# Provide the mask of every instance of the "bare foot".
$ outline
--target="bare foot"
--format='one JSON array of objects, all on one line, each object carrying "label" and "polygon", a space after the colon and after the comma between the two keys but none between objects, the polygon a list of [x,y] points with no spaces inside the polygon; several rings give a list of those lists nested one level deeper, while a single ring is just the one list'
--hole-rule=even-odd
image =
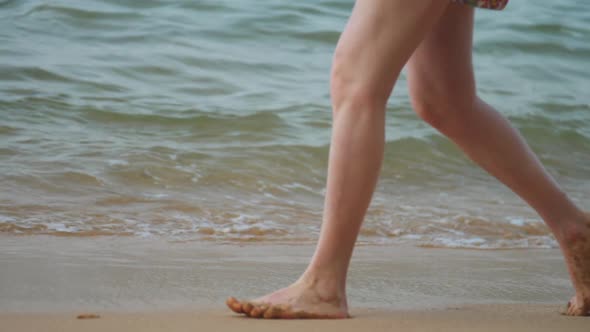
[{"label": "bare foot", "polygon": [[576,294],[569,302],[564,314],[571,316],[590,316],[590,214],[586,214],[581,221],[564,232],[563,241],[560,241],[561,245],[568,268],[576,293]]},{"label": "bare foot", "polygon": [[249,317],[271,319],[336,319],[349,317],[346,299],[345,295],[338,295],[339,292],[329,292],[323,283],[318,281],[301,280],[288,287],[254,300],[250,301],[239,301],[231,296],[226,302],[227,306],[233,311],[237,313],[244,314]]}]

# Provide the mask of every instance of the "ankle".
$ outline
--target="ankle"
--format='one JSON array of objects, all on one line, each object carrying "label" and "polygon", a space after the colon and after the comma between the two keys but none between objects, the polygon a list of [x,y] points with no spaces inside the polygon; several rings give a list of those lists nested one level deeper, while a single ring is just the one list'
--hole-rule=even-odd
[{"label": "ankle", "polygon": [[566,220],[563,220],[556,224],[556,229],[552,230],[559,243],[570,246],[576,243],[580,240],[585,239],[588,237],[589,228],[590,224],[590,214],[581,212],[579,214]]},{"label": "ankle", "polygon": [[308,289],[313,289],[324,301],[335,302],[346,302],[346,292],[345,279],[338,278],[333,274],[316,271],[308,270],[294,283]]}]

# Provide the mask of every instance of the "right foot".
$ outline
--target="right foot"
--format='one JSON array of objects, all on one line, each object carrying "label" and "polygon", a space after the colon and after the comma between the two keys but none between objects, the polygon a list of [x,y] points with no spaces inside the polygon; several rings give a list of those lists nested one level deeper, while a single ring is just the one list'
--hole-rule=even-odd
[{"label": "right foot", "polygon": [[590,316],[590,214],[586,214],[579,222],[569,228],[564,234],[560,243],[576,293],[569,302],[564,314],[571,316]]},{"label": "right foot", "polygon": [[322,282],[306,280],[303,279],[288,287],[254,300],[250,301],[239,301],[231,296],[226,302],[227,306],[233,311],[254,318],[281,319],[302,319],[319,318],[328,319],[349,318],[345,295],[338,296],[338,292],[329,292],[327,287],[323,287]]}]

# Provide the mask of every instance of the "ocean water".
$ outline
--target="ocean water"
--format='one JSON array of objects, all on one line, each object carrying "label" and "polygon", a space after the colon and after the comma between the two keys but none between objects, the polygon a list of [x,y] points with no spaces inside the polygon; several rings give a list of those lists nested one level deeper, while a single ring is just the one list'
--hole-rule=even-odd
[{"label": "ocean water", "polygon": [[[333,49],[353,4],[350,0],[257,1],[253,0],[227,1],[0,0],[0,234],[6,236],[45,234],[60,236],[120,236],[161,238],[176,241],[192,241],[310,243],[316,240],[321,218],[330,130],[329,70]],[[578,204],[590,210],[590,1],[513,0],[504,12],[477,10],[474,56],[480,96],[504,113],[521,132],[551,173]],[[419,120],[411,109],[403,74],[388,105],[386,157],[378,188],[359,240],[372,245],[402,243],[431,247],[506,248],[544,248],[556,244],[538,217],[517,197],[471,163],[449,141]]]}]

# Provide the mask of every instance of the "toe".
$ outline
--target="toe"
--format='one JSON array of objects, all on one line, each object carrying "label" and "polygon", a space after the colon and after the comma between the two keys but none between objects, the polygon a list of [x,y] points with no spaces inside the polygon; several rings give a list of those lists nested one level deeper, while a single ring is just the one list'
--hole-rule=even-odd
[{"label": "toe", "polygon": [[271,306],[267,308],[267,309],[263,314],[263,318],[268,319],[278,318],[276,315],[277,311],[277,307],[275,306]]},{"label": "toe", "polygon": [[571,301],[569,301],[566,306],[564,310],[561,311],[561,314],[564,315],[569,315],[569,313],[571,306]]},{"label": "toe", "polygon": [[258,307],[254,307],[250,312],[248,316],[254,318],[259,318],[261,316],[261,312],[259,308]]},{"label": "toe", "polygon": [[572,316],[575,309],[576,300],[574,295],[568,302],[565,309],[562,313],[563,315]]},{"label": "toe", "polygon": [[566,315],[571,316],[579,316],[579,310],[573,306],[569,308]]},{"label": "toe", "polygon": [[238,313],[243,313],[241,303],[236,299],[233,297],[231,297],[227,299],[226,304],[233,312]]},{"label": "toe", "polygon": [[263,304],[258,307],[259,311],[260,312],[258,316],[259,318],[263,318],[265,313],[269,310],[270,306],[266,304]]},{"label": "toe", "polygon": [[264,314],[268,308],[268,305],[254,305],[254,306],[250,313],[250,317],[256,318],[260,318],[263,317]]},{"label": "toe", "polygon": [[566,310],[565,315],[570,316],[580,316],[581,314],[580,310],[576,306],[572,305]]},{"label": "toe", "polygon": [[568,303],[565,312],[563,313],[564,315],[573,316],[586,316],[590,315],[589,307],[588,309],[584,304],[580,305],[577,298],[574,296]]},{"label": "toe", "polygon": [[248,302],[242,302],[241,305],[242,312],[246,314],[248,316],[250,316],[252,311],[254,307],[252,303]]}]

